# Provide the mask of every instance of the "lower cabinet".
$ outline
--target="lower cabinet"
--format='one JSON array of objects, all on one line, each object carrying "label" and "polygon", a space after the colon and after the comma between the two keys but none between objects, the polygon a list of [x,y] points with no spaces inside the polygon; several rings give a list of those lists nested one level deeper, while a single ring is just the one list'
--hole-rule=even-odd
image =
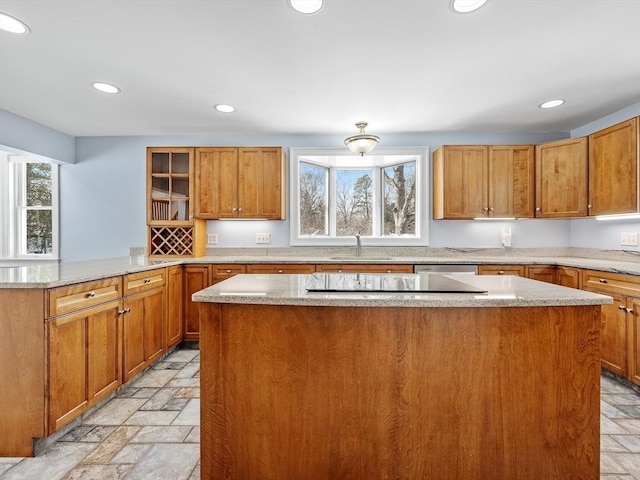
[{"label": "lower cabinet", "polygon": [[125,296],[123,300],[124,311],[123,320],[123,382],[127,381],[140,372],[164,353],[164,336],[166,308],[165,269],[128,275],[125,278]]},{"label": "lower cabinet", "polygon": [[317,272],[340,273],[413,273],[413,265],[389,264],[317,264],[315,267]]},{"label": "lower cabinet", "polygon": [[183,267],[179,265],[167,268],[167,306],[166,329],[165,337],[166,339],[166,350],[178,344],[182,340],[183,334]]},{"label": "lower cabinet", "polygon": [[610,296],[614,299],[612,305],[602,305],[601,326],[601,350],[602,366],[607,369],[640,385],[640,277],[590,270],[583,270],[583,289],[592,292]]},{"label": "lower cabinet", "polygon": [[248,264],[246,267],[246,274],[308,274],[313,273],[317,270],[314,264]]},{"label": "lower cabinet", "polygon": [[506,275],[525,276],[525,265],[508,265],[478,265],[478,274],[483,275]]},{"label": "lower cabinet", "polygon": [[199,304],[192,302],[191,298],[192,294],[207,287],[211,284],[210,275],[210,265],[193,264],[184,266],[183,277],[183,339],[187,341],[199,341],[200,328]]}]

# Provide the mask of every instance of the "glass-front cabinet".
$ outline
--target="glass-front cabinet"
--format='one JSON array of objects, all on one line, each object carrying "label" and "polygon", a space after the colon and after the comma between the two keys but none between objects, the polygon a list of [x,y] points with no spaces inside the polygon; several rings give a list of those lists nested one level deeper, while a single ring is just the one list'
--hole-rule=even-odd
[{"label": "glass-front cabinet", "polygon": [[204,221],[193,218],[194,167],[194,149],[189,147],[148,147],[147,152],[147,216],[149,256],[198,256],[204,253]]}]

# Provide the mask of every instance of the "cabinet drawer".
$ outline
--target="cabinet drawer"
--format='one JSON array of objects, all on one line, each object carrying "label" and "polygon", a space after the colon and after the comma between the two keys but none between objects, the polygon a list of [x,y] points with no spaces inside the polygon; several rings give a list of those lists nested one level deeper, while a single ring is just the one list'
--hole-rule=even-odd
[{"label": "cabinet drawer", "polygon": [[246,270],[244,265],[232,264],[218,264],[216,265],[212,265],[213,271],[213,278],[220,280],[225,279],[238,274],[243,274]]},{"label": "cabinet drawer", "polygon": [[349,273],[413,273],[413,265],[385,264],[318,264],[316,267],[316,272],[326,272]]},{"label": "cabinet drawer", "polygon": [[165,285],[165,277],[166,273],[164,268],[155,270],[147,271],[126,275],[124,279],[124,289],[125,295],[127,295]]},{"label": "cabinet drawer", "polygon": [[629,275],[590,270],[583,270],[583,288],[591,288],[603,291],[622,294],[636,297],[640,297],[640,277]]},{"label": "cabinet drawer", "polygon": [[246,266],[246,273],[253,274],[307,274],[315,272],[315,265],[301,264],[250,264]]},{"label": "cabinet drawer", "polygon": [[508,265],[480,265],[478,268],[478,274],[483,275],[506,275],[525,276],[525,265]]},{"label": "cabinet drawer", "polygon": [[120,276],[111,278],[51,289],[48,293],[49,303],[49,309],[48,316],[52,317],[71,312],[76,311],[100,304],[121,297],[122,288]]}]

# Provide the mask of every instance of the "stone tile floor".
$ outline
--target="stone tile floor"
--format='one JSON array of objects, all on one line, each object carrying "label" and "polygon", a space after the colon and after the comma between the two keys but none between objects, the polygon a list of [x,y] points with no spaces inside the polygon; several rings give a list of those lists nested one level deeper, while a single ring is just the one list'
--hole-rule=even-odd
[{"label": "stone tile floor", "polygon": [[[199,355],[197,350],[181,349],[173,352],[119,391],[117,395],[95,411],[85,416],[80,423],[35,458],[0,458],[0,480],[200,480],[199,451]],[[640,393],[603,374],[601,393],[601,479],[617,479],[640,480]]]}]

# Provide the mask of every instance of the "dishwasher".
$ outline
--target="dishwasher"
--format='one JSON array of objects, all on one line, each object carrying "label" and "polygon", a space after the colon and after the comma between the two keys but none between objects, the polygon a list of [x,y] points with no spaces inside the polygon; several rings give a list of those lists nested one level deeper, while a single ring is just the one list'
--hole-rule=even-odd
[{"label": "dishwasher", "polygon": [[476,275],[478,272],[478,265],[456,264],[418,264],[414,266],[414,273],[427,274],[461,274]]}]

